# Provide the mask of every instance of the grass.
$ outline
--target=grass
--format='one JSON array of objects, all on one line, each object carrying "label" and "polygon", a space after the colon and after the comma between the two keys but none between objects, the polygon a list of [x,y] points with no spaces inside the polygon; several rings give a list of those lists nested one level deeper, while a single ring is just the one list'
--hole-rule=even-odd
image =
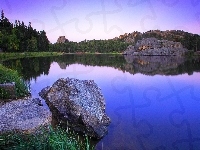
[{"label": "grass", "polygon": [[22,53],[0,53],[0,60],[4,61],[6,60],[13,59],[24,58],[37,57],[41,57],[56,56],[63,55],[63,53],[59,52],[24,52]]},{"label": "grass", "polygon": [[[79,54],[77,53],[72,53],[56,52],[24,52],[22,53],[0,53],[0,60],[3,61],[11,59],[27,58],[36,57],[46,57],[55,56],[59,56],[65,54]],[[102,53],[95,53],[88,52],[84,53],[80,53],[83,54],[118,54],[116,55],[123,54],[118,52]]]},{"label": "grass", "polygon": [[9,99],[10,97],[9,93],[7,93],[9,92],[4,89],[0,87],[0,99]]},{"label": "grass", "polygon": [[0,135],[0,149],[5,150],[80,150],[85,149],[83,150],[88,150],[95,149],[90,146],[88,139],[88,137],[86,137],[84,144],[82,144],[77,140],[75,138],[76,135],[74,133],[70,133],[69,131],[59,128],[54,129],[50,126],[49,130],[42,130],[37,134],[31,134],[27,135],[18,133],[9,133],[2,135]]},{"label": "grass", "polygon": [[[117,55],[122,55],[122,53],[120,52],[116,52],[102,53],[98,53],[90,52],[86,52],[81,54],[106,54],[110,55],[108,54]],[[78,53],[74,53],[72,54],[76,54]],[[67,53],[66,52],[66,54],[67,54]]]},{"label": "grass", "polygon": [[[29,93],[29,87],[22,78],[18,75],[17,71],[12,70],[7,68],[0,64],[0,84],[15,82],[15,92],[16,98],[24,97],[28,95]],[[0,88],[0,98],[4,99],[5,98],[9,98],[9,96],[7,92],[2,88]]]}]

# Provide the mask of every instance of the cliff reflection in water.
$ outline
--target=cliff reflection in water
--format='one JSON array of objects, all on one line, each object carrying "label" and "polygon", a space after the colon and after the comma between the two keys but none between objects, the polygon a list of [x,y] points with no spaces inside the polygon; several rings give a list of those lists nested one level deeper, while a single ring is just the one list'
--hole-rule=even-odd
[{"label": "cliff reflection in water", "polygon": [[133,74],[139,73],[147,75],[158,75],[156,74],[165,75],[175,75],[187,73],[190,75],[194,73],[192,72],[199,72],[200,70],[200,60],[199,58],[193,59],[187,59],[183,57],[171,56],[135,56],[128,55],[124,56],[127,63],[125,65],[125,70],[130,73]]},{"label": "cliff reflection in water", "polygon": [[35,79],[39,76],[43,74],[48,75],[51,63],[53,62],[57,62],[61,69],[66,69],[66,67],[70,65],[75,63],[82,64],[88,66],[105,66],[114,68],[124,72],[128,72],[132,74],[140,73],[147,75],[154,75],[158,74],[163,75],[175,75],[182,74],[186,73],[190,75],[194,72],[200,72],[200,58],[192,59],[187,59],[183,57],[169,56],[133,56],[129,55],[125,56],[119,55],[65,55],[63,56],[54,57],[38,58],[27,58],[12,60],[8,60],[1,63],[6,66],[12,69],[16,70],[27,80]]},{"label": "cliff reflection in water", "polygon": [[139,73],[147,75],[154,75],[158,74],[163,75],[175,75],[182,74],[186,73],[190,75],[194,72],[199,72],[200,70],[200,58],[190,59],[184,58],[186,57],[168,56],[137,56],[127,55],[123,56],[119,55],[70,55],[69,57],[65,56],[59,57],[56,61],[60,67],[61,69],[65,69],[68,65],[76,63],[85,65],[94,66],[103,66],[112,67],[119,70],[133,74]]},{"label": "cliff reflection in water", "polygon": [[119,70],[133,74],[139,73],[147,75],[154,75],[158,74],[163,75],[175,75],[182,74],[186,73],[190,75],[194,72],[199,72],[200,70],[200,58],[190,59],[184,58],[186,57],[168,56],[137,56],[127,55],[123,56],[119,55],[70,55],[68,56],[64,56],[58,57],[54,60],[57,62],[61,69],[65,69],[68,65],[76,63],[91,66],[103,66],[112,67]]}]

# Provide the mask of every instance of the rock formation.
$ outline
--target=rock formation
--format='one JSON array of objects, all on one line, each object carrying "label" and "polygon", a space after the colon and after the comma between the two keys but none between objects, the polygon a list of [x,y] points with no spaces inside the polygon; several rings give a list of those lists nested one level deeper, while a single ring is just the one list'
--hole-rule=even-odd
[{"label": "rock formation", "polygon": [[25,132],[28,133],[33,132],[40,128],[42,126],[47,126],[51,124],[52,116],[51,112],[47,109],[42,106],[40,100],[38,99],[33,99],[29,98],[31,99],[22,99],[4,103],[3,105],[0,105],[0,133],[3,133],[13,131]]},{"label": "rock formation", "polygon": [[66,36],[59,36],[58,40],[57,38],[57,43],[64,43],[68,41],[69,40],[64,37]]},{"label": "rock formation", "polygon": [[82,80],[66,78],[67,79],[61,78],[56,81],[51,87],[47,87],[42,90],[39,94],[43,99],[45,99],[52,112],[58,112],[63,120],[69,123],[70,127],[74,129],[75,131],[79,131],[84,133],[88,135],[99,139],[103,137],[107,132],[107,127],[111,121],[105,113],[105,101],[101,92],[97,85],[91,80]]},{"label": "rock formation", "polygon": [[180,56],[185,54],[188,50],[184,48],[180,42],[176,42],[164,40],[158,40],[155,38],[145,38],[147,39],[138,40],[138,42],[134,45],[136,46],[129,45],[127,49],[124,52],[125,55],[142,55],[153,56],[170,55],[176,55]]}]

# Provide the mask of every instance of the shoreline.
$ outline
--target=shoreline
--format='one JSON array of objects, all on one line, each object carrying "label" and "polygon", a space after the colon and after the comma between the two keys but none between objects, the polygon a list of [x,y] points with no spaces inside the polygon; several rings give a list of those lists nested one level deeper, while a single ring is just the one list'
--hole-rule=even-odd
[{"label": "shoreline", "polygon": [[[72,55],[122,55],[122,56],[126,55],[130,55],[131,54],[117,53],[93,53],[83,52],[73,53],[57,52],[27,52],[11,53],[13,52],[9,53],[6,53],[2,52],[1,54],[0,52],[0,60],[3,61],[14,59],[26,58],[41,57],[51,57],[55,56]],[[187,54],[183,56],[185,57],[199,57],[200,55],[200,53],[194,54]],[[174,56],[174,55],[144,55],[147,56]],[[143,55],[131,55],[134,56],[145,56]],[[178,55],[175,55],[175,57],[176,56]]]},{"label": "shoreline", "polygon": [[0,52],[0,60],[3,61],[11,59],[27,58],[36,57],[47,57],[56,56],[60,56],[64,54],[63,52],[26,52],[12,53],[13,52],[9,53],[6,53],[2,52],[1,54]]},{"label": "shoreline", "polygon": [[3,52],[1,53],[0,54],[0,60],[3,61],[13,59],[27,58],[38,57],[50,57],[55,56],[70,55],[91,55],[89,54],[94,55],[121,55],[124,53],[86,53],[88,52],[84,53],[86,52],[80,53],[73,53],[57,52],[27,52],[11,53],[13,52],[9,53],[5,53]]}]

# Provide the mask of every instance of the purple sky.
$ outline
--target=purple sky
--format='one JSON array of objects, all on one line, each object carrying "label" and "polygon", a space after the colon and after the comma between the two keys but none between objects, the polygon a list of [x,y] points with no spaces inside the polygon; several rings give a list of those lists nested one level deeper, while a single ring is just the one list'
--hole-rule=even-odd
[{"label": "purple sky", "polygon": [[71,41],[80,41],[86,39],[106,39],[113,38],[122,34],[137,31],[143,32],[156,29],[163,30],[182,30],[193,33],[200,34],[200,0],[86,0],[15,0],[0,0],[0,9],[4,10],[6,16],[13,22],[17,19],[24,22],[28,26],[28,22],[32,22],[32,26],[38,30],[45,30],[49,39],[52,43],[56,42],[57,38],[62,35],[64,35]]}]

